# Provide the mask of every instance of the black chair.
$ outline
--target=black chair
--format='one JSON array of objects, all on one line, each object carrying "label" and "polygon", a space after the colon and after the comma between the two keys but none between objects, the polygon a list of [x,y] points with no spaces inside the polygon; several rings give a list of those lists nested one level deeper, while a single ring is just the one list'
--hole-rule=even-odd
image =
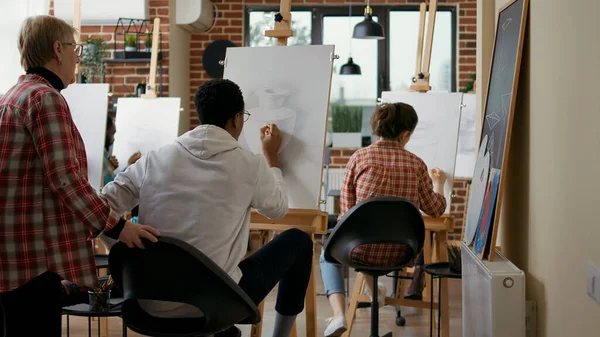
[{"label": "black chair", "polygon": [[[335,227],[325,246],[325,260],[353,268],[357,271],[373,276],[373,290],[378,289],[377,283],[379,277],[395,271],[399,271],[412,263],[417,257],[423,248],[425,235],[425,227],[420,211],[406,199],[395,197],[377,197],[362,201],[349,210]],[[410,249],[409,254],[395,265],[389,266],[366,265],[353,259],[352,252],[355,248],[363,245],[383,243],[405,245]],[[372,296],[373,300],[371,304],[371,337],[378,337],[378,309],[377,296]],[[392,336],[390,332],[384,336]]]},{"label": "black chair", "polygon": [[[209,258],[192,246],[178,239],[162,236],[156,244],[144,240],[145,249],[131,249],[121,242],[114,245],[109,254],[109,265],[116,286],[123,291],[122,317],[124,322],[131,330],[144,335],[161,337],[200,336],[213,334],[231,327],[235,324],[254,324],[260,322],[260,314],[256,306],[243,290],[218,266]],[[201,318],[161,318],[150,315],[139,306],[138,299],[142,299],[185,303],[199,308],[203,314]]]}]

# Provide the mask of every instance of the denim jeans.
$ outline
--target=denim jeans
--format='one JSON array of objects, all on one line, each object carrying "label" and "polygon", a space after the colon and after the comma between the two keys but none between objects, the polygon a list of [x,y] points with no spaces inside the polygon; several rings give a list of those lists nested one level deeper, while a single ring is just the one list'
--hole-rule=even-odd
[{"label": "denim jeans", "polygon": [[[324,255],[324,249],[323,249],[320,256],[320,267],[326,295],[328,297],[333,294],[338,293],[345,293],[345,289],[343,273],[342,266],[338,264],[332,263],[325,260]],[[424,258],[423,254],[420,254],[416,262],[416,266],[424,266]]]}]

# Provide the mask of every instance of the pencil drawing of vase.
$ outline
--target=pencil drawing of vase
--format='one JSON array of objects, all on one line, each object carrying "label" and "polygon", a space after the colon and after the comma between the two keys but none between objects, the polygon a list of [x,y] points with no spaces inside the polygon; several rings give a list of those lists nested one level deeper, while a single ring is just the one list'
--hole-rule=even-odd
[{"label": "pencil drawing of vase", "polygon": [[262,153],[262,147],[260,139],[260,129],[267,124],[275,124],[278,128],[282,137],[281,145],[279,149],[279,153],[288,145],[293,135],[296,119],[296,112],[284,106],[285,99],[291,94],[287,91],[274,89],[263,89],[255,92],[258,98],[258,107],[249,109],[250,117],[245,123],[243,131],[246,142],[253,153]]}]

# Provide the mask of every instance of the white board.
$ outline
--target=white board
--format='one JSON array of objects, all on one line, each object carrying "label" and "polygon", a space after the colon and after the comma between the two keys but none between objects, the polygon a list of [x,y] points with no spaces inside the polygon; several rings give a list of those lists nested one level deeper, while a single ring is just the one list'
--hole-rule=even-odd
[{"label": "white board", "polygon": [[107,118],[108,100],[109,84],[71,84],[65,89],[61,91],[69,106],[73,120],[79,131],[83,139],[85,145],[88,164],[88,180],[95,190],[100,190],[102,182],[102,172]]},{"label": "white board", "polygon": [[180,111],[181,99],[177,97],[168,97],[164,98],[120,98],[117,103],[117,110],[115,123],[116,127],[116,131],[112,154],[116,157],[119,162],[119,166],[116,171],[119,172],[124,170],[131,155],[140,150],[142,157],[149,151],[154,150],[171,143],[178,137],[178,133],[180,118]]},{"label": "white board", "polygon": [[455,174],[455,178],[472,178],[475,167],[475,164],[477,156],[476,123],[476,94],[463,94],[462,109],[461,114],[456,163]]},{"label": "white board", "polygon": [[251,115],[245,124],[239,143],[245,148],[255,153],[263,153],[260,144],[259,131],[267,122],[276,124],[282,132],[283,138],[279,161],[288,190],[289,208],[318,209],[319,202],[329,95],[331,81],[333,45],[310,45],[304,46],[246,47],[227,49],[224,73],[224,78],[231,80],[240,86],[246,104],[246,108]]},{"label": "white board", "polygon": [[458,138],[462,97],[462,93],[428,92],[429,93],[403,92],[382,92],[382,103],[390,103],[401,102],[411,105],[417,113],[419,121],[416,128],[405,148],[421,158],[429,169],[436,167],[440,168],[447,174],[447,178],[444,189],[447,204],[446,213],[450,212]]}]

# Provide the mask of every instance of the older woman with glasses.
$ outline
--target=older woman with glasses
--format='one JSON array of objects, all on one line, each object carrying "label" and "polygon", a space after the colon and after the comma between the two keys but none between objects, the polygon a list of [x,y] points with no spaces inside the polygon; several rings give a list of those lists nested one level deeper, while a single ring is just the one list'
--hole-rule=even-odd
[{"label": "older woman with glasses", "polygon": [[75,30],[65,22],[52,16],[35,16],[25,20],[19,32],[18,43],[22,66],[26,72],[0,100],[0,300],[4,310],[7,336],[61,336],[61,277],[87,287],[96,287],[98,282],[90,239],[102,233],[124,242],[131,247],[142,247],[141,239],[146,238],[155,242],[158,231],[150,227],[125,221],[111,208],[106,198],[97,194],[87,180],[87,165],[85,148],[80,134],[72,119],[69,108],[60,91],[75,81],[75,69],[82,52],[82,46],[74,42]]}]

